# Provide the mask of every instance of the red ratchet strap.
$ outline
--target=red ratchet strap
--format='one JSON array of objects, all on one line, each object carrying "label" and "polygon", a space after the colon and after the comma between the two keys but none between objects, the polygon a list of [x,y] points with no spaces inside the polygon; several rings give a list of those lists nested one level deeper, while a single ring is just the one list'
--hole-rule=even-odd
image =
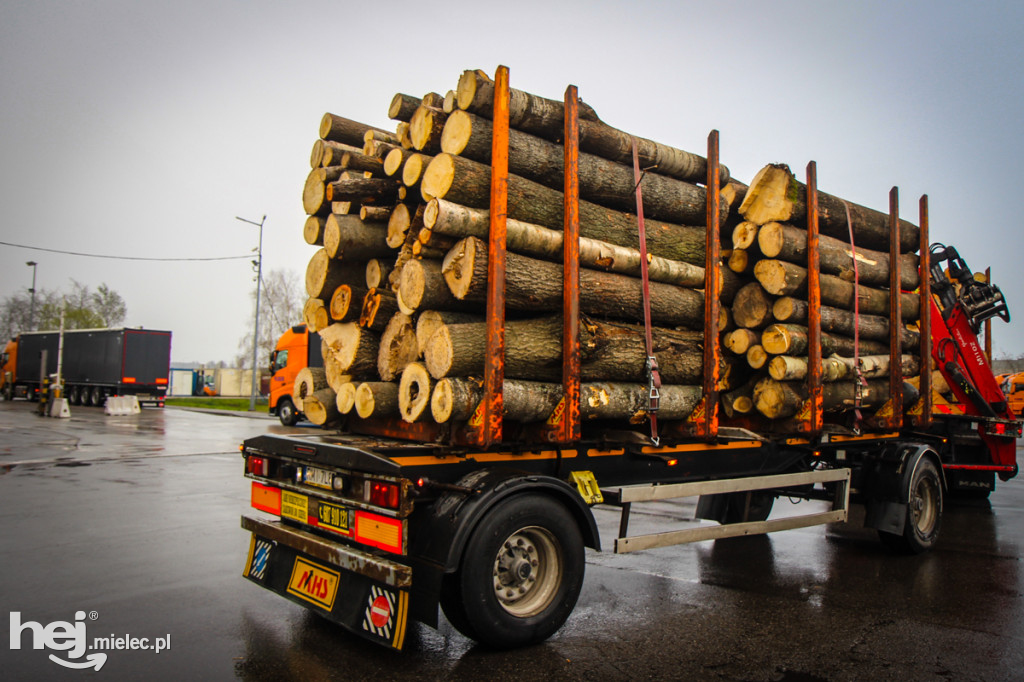
[{"label": "red ratchet strap", "polygon": [[657,426],[657,412],[659,408],[661,381],[659,369],[653,351],[652,325],[651,320],[647,249],[641,185],[642,175],[639,164],[636,138],[632,138],[632,151],[634,170],[641,265],[645,334],[646,366],[648,379],[649,399],[648,411],[651,425],[651,440],[656,447],[660,444]]},{"label": "red ratchet strap", "polygon": [[867,385],[860,366],[859,349],[859,270],[850,210],[848,203],[843,199],[847,219],[854,273],[854,366],[855,377],[854,400],[854,411],[856,422],[855,428],[859,431],[859,425],[863,418],[861,413],[863,390]]}]

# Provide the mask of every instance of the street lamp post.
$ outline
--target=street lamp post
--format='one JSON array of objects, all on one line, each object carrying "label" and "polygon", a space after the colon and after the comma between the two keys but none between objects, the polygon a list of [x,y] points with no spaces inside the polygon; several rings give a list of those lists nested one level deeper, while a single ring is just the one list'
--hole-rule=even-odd
[{"label": "street lamp post", "polygon": [[257,369],[258,355],[260,299],[262,276],[262,242],[263,228],[266,218],[265,214],[259,223],[236,216],[237,220],[258,226],[260,231],[259,236],[258,258],[256,262],[257,268],[257,284],[255,318],[253,346],[252,376],[251,393],[249,411],[255,411],[258,388],[258,378]]},{"label": "street lamp post", "polygon": [[35,309],[36,287],[36,268],[38,263],[34,261],[28,261],[25,265],[32,267],[33,271],[32,282],[32,286],[29,290],[31,295],[30,314],[30,328],[33,332],[35,329]]}]

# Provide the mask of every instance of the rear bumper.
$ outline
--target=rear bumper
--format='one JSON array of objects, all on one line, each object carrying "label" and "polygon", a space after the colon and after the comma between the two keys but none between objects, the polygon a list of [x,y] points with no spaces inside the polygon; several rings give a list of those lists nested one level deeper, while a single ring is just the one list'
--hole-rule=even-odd
[{"label": "rear bumper", "polygon": [[253,534],[243,573],[244,577],[281,596],[318,613],[358,635],[396,649],[401,649],[407,629],[412,571],[409,567],[283,524],[279,521],[267,521],[242,515],[241,527]]}]

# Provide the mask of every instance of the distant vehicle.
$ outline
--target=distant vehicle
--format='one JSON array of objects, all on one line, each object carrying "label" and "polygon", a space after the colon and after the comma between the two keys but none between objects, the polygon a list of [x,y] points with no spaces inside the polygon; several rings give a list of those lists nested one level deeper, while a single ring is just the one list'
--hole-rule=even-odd
[{"label": "distant vehicle", "polygon": [[[163,406],[169,384],[171,332],[133,328],[68,330],[63,333],[63,349],[61,367],[65,396],[72,405],[102,406],[109,396],[137,396],[140,402]],[[2,357],[2,374],[0,378],[0,392],[8,400],[18,397],[38,399],[42,377],[58,373],[58,350],[61,345],[59,331],[22,333],[6,345]]]},{"label": "distant vehicle", "polygon": [[1010,408],[1015,415],[1020,415],[1024,409],[1024,372],[1020,373],[997,376],[1001,388],[1008,401]]},{"label": "distant vehicle", "polygon": [[292,395],[295,378],[302,369],[308,366],[323,367],[319,334],[308,332],[305,325],[296,325],[287,330],[279,339],[270,357],[270,369],[271,375],[268,408],[270,413],[277,415],[282,424],[290,427],[304,417],[297,409],[292,399]]}]

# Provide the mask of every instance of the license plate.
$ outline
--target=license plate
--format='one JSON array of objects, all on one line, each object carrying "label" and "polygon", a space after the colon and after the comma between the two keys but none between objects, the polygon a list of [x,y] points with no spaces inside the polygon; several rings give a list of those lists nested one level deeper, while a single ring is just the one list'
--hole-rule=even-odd
[{"label": "license plate", "polygon": [[299,494],[288,491],[282,491],[281,498],[281,516],[304,523],[308,523],[308,498],[304,495]]},{"label": "license plate", "polygon": [[328,611],[332,610],[337,593],[340,579],[340,572],[313,562],[301,557],[296,557],[291,576],[288,585],[287,592],[302,599],[322,607]]},{"label": "license plate", "polygon": [[349,522],[349,511],[347,508],[331,504],[322,501],[318,503],[318,515],[319,525],[324,527],[343,532],[348,532],[350,527]]},{"label": "license plate", "polygon": [[304,482],[309,485],[315,486],[327,489],[332,489],[333,481],[333,473],[322,469],[306,466],[304,474]]}]

